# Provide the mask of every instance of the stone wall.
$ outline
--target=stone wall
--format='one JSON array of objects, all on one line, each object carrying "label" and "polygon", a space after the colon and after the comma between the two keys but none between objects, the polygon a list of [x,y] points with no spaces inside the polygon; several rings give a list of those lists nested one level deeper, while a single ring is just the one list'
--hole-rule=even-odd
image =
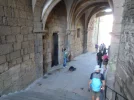
[{"label": "stone wall", "polygon": [[[76,27],[76,31],[72,34],[74,34],[73,37],[74,37],[73,40],[74,38],[73,43],[74,43],[73,46],[74,47],[73,50],[73,57],[75,57],[83,53],[83,47],[84,39],[83,41],[84,37],[84,20],[81,18],[78,22],[77,26]],[[79,36],[77,35],[79,34]],[[79,33],[78,32],[79,30]],[[86,41],[85,40],[85,42],[86,42]]]},{"label": "stone wall", "polygon": [[34,59],[34,39],[35,35],[33,33],[33,20],[32,9],[31,0],[0,0],[0,94],[6,94],[10,92],[12,92],[23,89],[26,87],[36,79],[36,70]]},{"label": "stone wall", "polygon": [[133,19],[134,13],[134,9],[133,11],[134,5],[134,1],[130,0],[126,0],[125,3],[124,7],[124,11],[122,23],[122,28],[120,36],[119,53],[117,59],[116,73],[115,82],[115,87],[116,91],[120,92],[121,93],[125,96],[130,100],[134,100],[134,94],[133,96],[134,90],[134,67],[133,69],[134,65],[133,61],[134,59],[134,44],[133,46],[134,40],[134,32],[133,34],[134,30],[133,26],[134,24],[134,17]]},{"label": "stone wall", "polygon": [[53,41],[53,33],[57,33],[58,35],[58,51],[59,49],[58,54],[59,54],[58,56],[59,64],[63,63],[63,56],[62,49],[66,47],[65,42],[66,35],[67,21],[67,14],[64,2],[62,1],[56,5],[53,9],[49,15],[47,20],[45,29],[48,31],[45,36],[45,41],[43,41],[44,43],[45,48],[44,51],[43,51],[46,56],[44,61],[46,61],[45,63],[47,67],[48,71],[49,70],[51,69],[52,57]]},{"label": "stone wall", "polygon": [[87,48],[89,52],[95,52],[95,44],[97,44],[98,40],[97,42],[98,37],[97,39],[98,35],[98,29],[99,31],[98,26],[99,22],[98,24],[98,18],[97,20],[96,15],[94,15],[91,19],[88,26],[88,33],[87,46],[89,48]]}]

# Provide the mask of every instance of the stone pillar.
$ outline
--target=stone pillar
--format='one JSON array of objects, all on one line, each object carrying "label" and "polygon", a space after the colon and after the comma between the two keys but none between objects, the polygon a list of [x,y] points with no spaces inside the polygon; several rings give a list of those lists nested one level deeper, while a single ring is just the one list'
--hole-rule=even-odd
[{"label": "stone pillar", "polygon": [[71,55],[72,59],[75,55],[74,53],[75,51],[73,50],[75,50],[74,46],[75,48],[74,44],[75,34],[76,30],[67,30],[66,33],[67,37],[67,41],[68,45],[67,46],[69,53],[71,53]]},{"label": "stone pillar", "polygon": [[[134,38],[134,27],[133,29],[134,23],[134,9],[133,11],[134,5],[134,1],[132,0],[123,0],[119,3],[122,3],[120,10],[119,8],[114,10],[114,11],[118,10],[117,15],[121,15],[116,19],[116,22],[120,22],[121,20],[121,24],[118,24],[118,26],[115,26],[116,31],[119,33],[120,39],[119,50],[118,54],[117,59],[115,79],[115,85],[114,83],[115,90],[124,96],[128,98],[128,100],[134,100],[134,94],[133,96],[134,88],[134,56]],[[114,42],[115,40],[118,35],[119,34],[115,34],[114,37]],[[122,14],[119,13],[122,12]]]},{"label": "stone pillar", "polygon": [[[119,50],[121,35],[123,31],[122,30],[122,22],[123,18],[124,4],[125,0],[113,0],[114,7],[113,11],[114,9],[113,13],[114,19],[113,26],[113,30],[111,34],[111,41],[110,52],[110,56],[109,67],[110,67],[107,73],[107,85],[108,83],[113,84],[109,86],[121,94],[120,89],[121,89],[117,82],[116,82],[119,78],[118,76],[117,78],[119,72],[117,72],[118,68],[118,64],[117,66],[118,60],[117,62],[118,56],[120,51]],[[113,97],[109,98],[110,99]],[[114,93],[113,95],[115,95]]]},{"label": "stone pillar", "polygon": [[[112,36],[111,42],[110,55],[111,55],[110,58],[112,62],[113,60],[113,59],[117,58],[119,46],[119,43],[121,31],[122,22],[123,16],[124,7],[123,9],[124,1],[126,0],[122,0],[116,1],[118,0],[113,0],[114,6],[114,13],[113,11],[114,19],[113,26],[113,30],[111,34]],[[116,61],[118,60],[114,60]],[[117,62],[113,62],[115,63]]]},{"label": "stone pillar", "polygon": [[87,37],[88,39],[88,34],[87,30],[84,30],[84,34],[83,45],[83,53],[86,53],[88,51],[87,48],[87,39],[88,41]]},{"label": "stone pillar", "polygon": [[42,76],[43,76],[43,44],[42,37],[44,33],[45,35],[45,31],[34,31],[35,35],[35,57],[36,71],[36,77],[39,78]]}]

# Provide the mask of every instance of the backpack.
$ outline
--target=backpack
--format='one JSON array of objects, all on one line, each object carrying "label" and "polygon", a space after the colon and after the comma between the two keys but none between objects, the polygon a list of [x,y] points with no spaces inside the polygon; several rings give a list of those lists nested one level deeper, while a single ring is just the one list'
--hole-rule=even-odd
[{"label": "backpack", "polygon": [[102,84],[101,79],[101,74],[99,73],[100,74],[94,73],[93,72],[92,84],[91,82],[91,87],[94,92],[99,92],[101,89]]},{"label": "backpack", "polygon": [[72,66],[70,66],[69,71],[75,71],[77,69]]}]

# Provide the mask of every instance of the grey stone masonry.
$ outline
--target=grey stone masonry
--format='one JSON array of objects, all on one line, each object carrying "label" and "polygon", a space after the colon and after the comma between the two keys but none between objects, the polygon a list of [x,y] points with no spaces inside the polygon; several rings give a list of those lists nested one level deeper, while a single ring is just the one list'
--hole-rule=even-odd
[{"label": "grey stone masonry", "polygon": [[[0,0],[0,95],[4,94],[8,94],[8,93],[24,89],[26,87],[33,82],[36,78],[36,73],[34,57],[34,36],[33,32],[34,26],[33,15],[31,1],[27,0]],[[26,81],[24,80],[25,78],[26,80]]]},{"label": "grey stone masonry", "polygon": [[[133,74],[134,70],[133,66],[134,64],[133,62],[134,58],[134,47],[133,36],[134,30],[133,31],[134,22],[133,24],[134,16],[134,9],[133,11],[134,5],[134,1],[132,0],[123,0],[123,2],[118,1],[119,4],[120,2],[120,5],[117,4],[117,0],[115,0],[115,11],[116,21],[114,27],[114,29],[113,34],[116,38],[118,34],[120,37],[119,43],[115,41],[112,41],[112,52],[111,54],[112,56],[116,54],[117,58],[116,70],[115,75],[115,81],[114,86],[116,91],[120,93],[127,98],[129,99],[127,100],[134,100],[134,72]],[[111,58],[114,59],[115,59],[115,57]],[[120,20],[116,19],[119,18]],[[119,48],[119,50],[117,49]],[[118,50],[118,54],[117,52]],[[119,47],[118,46],[119,44]]]},{"label": "grey stone masonry", "polygon": [[1,56],[0,57],[0,64],[7,62],[6,61],[6,57],[7,56],[3,55]]},{"label": "grey stone masonry", "polygon": [[4,45],[0,45],[0,49],[1,47],[0,51],[0,55],[11,53],[13,50],[12,44],[2,44]]}]

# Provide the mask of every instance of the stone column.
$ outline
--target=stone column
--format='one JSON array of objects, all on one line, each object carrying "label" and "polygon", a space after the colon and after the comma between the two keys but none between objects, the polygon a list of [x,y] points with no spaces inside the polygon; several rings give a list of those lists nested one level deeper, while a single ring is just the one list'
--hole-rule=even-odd
[{"label": "stone column", "polygon": [[[114,6],[114,10],[113,15],[114,15],[113,30],[111,34],[112,36],[111,43],[110,52],[110,56],[111,54],[110,58],[112,62],[111,62],[112,64],[114,58],[115,61],[117,61],[117,59],[115,60],[115,58],[117,58],[119,46],[119,43],[121,31],[122,22],[123,16],[124,7],[123,9],[124,1],[125,0],[118,0],[120,1],[114,0],[113,0]],[[115,63],[117,62],[113,62]]]},{"label": "stone column", "polygon": [[[118,74],[117,71],[118,67],[117,65],[117,61],[119,53],[120,38],[122,33],[122,24],[123,16],[124,6],[123,8],[125,0],[113,0],[114,8],[113,15],[114,15],[113,30],[111,34],[112,38],[111,39],[110,54],[110,56],[109,67],[110,67],[107,73],[107,84],[109,83],[111,88],[115,88],[113,89],[116,90],[118,92],[120,92],[120,87],[121,86],[117,85],[116,80],[118,80],[117,75]],[[109,98],[110,99],[113,97]]]},{"label": "stone column", "polygon": [[35,57],[36,71],[36,77],[39,78],[43,76],[43,44],[42,37],[44,33],[45,35],[45,31],[44,30],[42,31],[34,31],[35,35]]},{"label": "stone column", "polygon": [[75,48],[74,44],[75,34],[76,30],[68,30],[66,31],[67,39],[67,44],[68,42],[67,47],[69,52],[71,53],[71,54],[72,59],[75,55],[74,54],[75,50],[74,52],[75,49],[74,46]]},{"label": "stone column", "polygon": [[87,30],[84,30],[84,34],[83,45],[83,53],[86,53],[88,51],[87,48],[87,39],[88,41],[87,37],[88,39],[88,34]]}]

